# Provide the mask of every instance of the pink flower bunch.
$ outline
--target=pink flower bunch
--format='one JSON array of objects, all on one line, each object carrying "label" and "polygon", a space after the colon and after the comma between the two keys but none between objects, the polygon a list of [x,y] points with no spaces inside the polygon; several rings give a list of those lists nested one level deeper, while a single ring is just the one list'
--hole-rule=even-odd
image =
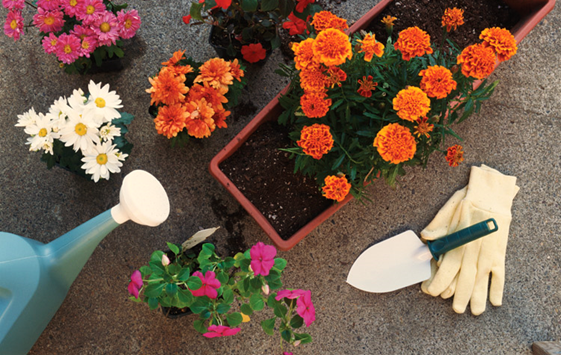
[{"label": "pink flower bunch", "polygon": [[139,296],[139,292],[143,285],[143,282],[141,273],[139,270],[135,270],[131,276],[131,281],[128,286],[128,292],[133,296],[138,299]]},{"label": "pink flower bunch", "polygon": [[265,245],[263,242],[259,242],[250,249],[251,263],[250,265],[255,275],[261,275],[265,276],[269,275],[269,271],[274,265],[274,259],[277,252],[274,246],[269,245]]},{"label": "pink flower bunch", "polygon": [[231,328],[226,326],[218,325],[212,325],[208,327],[209,332],[203,334],[204,337],[211,338],[227,336],[231,336],[236,334],[242,329],[240,328]]},{"label": "pink flower bunch", "polygon": [[[45,52],[49,54],[54,53],[60,61],[66,64],[70,64],[80,57],[90,58],[90,56],[98,47],[115,45],[119,39],[128,39],[134,37],[141,24],[140,18],[137,10],[126,11],[122,10],[115,14],[107,9],[102,0],[37,0],[37,13],[33,17],[33,23],[40,31],[43,36],[42,44]],[[8,36],[18,40],[23,33],[23,18],[21,14],[25,4],[24,0],[2,0],[2,5],[9,10],[4,26],[4,33]],[[57,36],[54,34],[63,30],[65,23],[65,18],[74,18],[79,21],[71,30]]]},{"label": "pink flower bunch", "polygon": [[315,321],[315,308],[311,300],[311,290],[306,290],[297,289],[295,290],[282,290],[277,293],[275,300],[279,301],[284,298],[293,299],[297,299],[297,308],[296,310],[297,314],[301,316],[307,328]]}]

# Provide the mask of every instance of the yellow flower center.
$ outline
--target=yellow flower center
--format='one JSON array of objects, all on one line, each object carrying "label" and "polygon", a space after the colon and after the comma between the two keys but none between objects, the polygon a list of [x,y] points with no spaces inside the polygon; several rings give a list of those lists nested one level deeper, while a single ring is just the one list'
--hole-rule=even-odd
[{"label": "yellow flower center", "polygon": [[94,13],[95,11],[95,7],[91,5],[88,5],[86,8],[86,14],[90,15]]},{"label": "yellow flower center", "polygon": [[87,41],[83,41],[81,47],[84,49],[88,49],[90,46],[88,42]]},{"label": "yellow flower center", "polygon": [[77,5],[77,0],[70,0],[69,4],[71,5],[69,6],[73,6],[73,7]]},{"label": "yellow flower center", "polygon": [[52,46],[56,46],[57,42],[57,39],[52,39],[54,40],[50,40],[52,41],[50,42]]},{"label": "yellow flower center", "polygon": [[82,136],[86,134],[87,132],[87,126],[82,123],[78,123],[75,127],[75,132],[80,136]]},{"label": "yellow flower center", "polygon": [[96,159],[96,160],[99,165],[103,165],[107,163],[108,162],[107,155],[105,154],[99,154]]},{"label": "yellow flower center", "polygon": [[128,18],[125,22],[125,25],[124,25],[126,29],[129,29],[132,25],[132,21],[129,19]]},{"label": "yellow flower center", "polygon": [[41,137],[45,137],[47,134],[47,130],[44,128],[43,128],[39,131],[38,135]]},{"label": "yellow flower center", "polygon": [[100,26],[100,30],[105,33],[109,32],[111,29],[111,27],[109,23],[105,22],[103,22]]},{"label": "yellow flower center", "polygon": [[72,53],[72,49],[70,45],[65,45],[64,47],[64,51],[67,55],[68,54]]},{"label": "yellow flower center", "polygon": [[44,19],[44,23],[47,25],[52,25],[54,22],[54,18],[52,17],[48,17]]},{"label": "yellow flower center", "polygon": [[12,30],[15,30],[17,27],[17,22],[15,19],[11,21],[10,26]]},{"label": "yellow flower center", "polygon": [[102,98],[96,98],[95,102],[96,106],[100,108],[104,108],[106,105],[106,101]]}]

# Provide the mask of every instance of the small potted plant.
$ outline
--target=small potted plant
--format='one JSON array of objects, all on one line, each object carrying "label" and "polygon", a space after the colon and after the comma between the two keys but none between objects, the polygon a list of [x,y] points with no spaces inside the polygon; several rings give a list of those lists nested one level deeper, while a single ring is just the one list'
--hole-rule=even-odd
[{"label": "small potted plant", "polygon": [[24,34],[24,21],[22,13],[26,3],[38,12],[33,16],[33,25],[39,29],[43,47],[46,53],[56,55],[61,67],[68,73],[79,73],[84,74],[92,70],[112,71],[122,69],[121,61],[111,62],[111,59],[120,58],[124,56],[122,40],[134,37],[141,24],[140,16],[136,10],[125,11],[127,4],[118,5],[108,0],[72,0],[68,1],[50,0],[39,0],[32,3],[22,0],[6,0],[1,3],[9,10],[4,27],[4,33],[16,41]]},{"label": "small potted plant", "polygon": [[237,105],[246,82],[244,75],[245,66],[236,59],[229,61],[219,58],[213,58],[203,63],[199,63],[184,57],[185,51],[178,51],[167,61],[162,63],[162,67],[157,75],[149,79],[152,86],[146,90],[151,96],[151,106],[149,111],[154,118],[155,127],[158,133],[170,139],[172,146],[185,144],[191,136],[200,139],[209,137],[216,128],[227,128],[225,120],[231,114],[229,110]]},{"label": "small potted plant", "polygon": [[226,58],[242,58],[250,63],[255,63],[265,59],[267,54],[281,45],[280,28],[284,27],[290,31],[290,35],[300,34],[306,31],[308,17],[321,9],[319,5],[314,4],[314,0],[201,0],[197,3],[192,3],[189,10],[189,15],[183,16],[183,21],[189,25],[193,19],[196,24],[205,23],[212,26],[210,37],[210,41],[219,56]]},{"label": "small potted plant", "polygon": [[132,122],[134,116],[128,113],[117,111],[122,107],[120,98],[115,91],[110,91],[109,83],[102,87],[101,83],[96,84],[90,80],[87,96],[81,89],[74,90],[70,98],[62,97],[55,101],[46,114],[38,113],[33,108],[19,116],[16,126],[23,127],[26,133],[30,135],[27,141],[30,151],[43,151],[41,160],[46,162],[48,170],[56,165],[69,170],[81,176],[88,177],[97,182],[101,179],[109,180],[110,173],[119,173],[121,167],[131,151],[133,146],[124,137],[128,130],[126,126]]},{"label": "small potted plant", "polygon": [[197,253],[183,245],[178,245],[167,242],[170,252],[156,251],[151,255],[149,265],[143,266],[132,274],[128,289],[134,302],[146,302],[151,310],[163,308],[167,314],[171,308],[187,311],[197,314],[198,318],[193,322],[194,328],[208,338],[234,335],[241,331],[240,325],[251,321],[252,314],[270,307],[273,316],[261,322],[261,326],[265,333],[274,335],[276,329],[280,334],[282,348],[283,341],[295,346],[311,342],[310,335],[297,330],[303,326],[308,327],[315,321],[315,309],[311,299],[311,290],[284,289],[281,278],[287,263],[285,259],[275,257],[277,252],[274,247],[259,242],[250,249],[233,257],[221,258],[216,252],[213,244],[207,243],[202,245]]}]

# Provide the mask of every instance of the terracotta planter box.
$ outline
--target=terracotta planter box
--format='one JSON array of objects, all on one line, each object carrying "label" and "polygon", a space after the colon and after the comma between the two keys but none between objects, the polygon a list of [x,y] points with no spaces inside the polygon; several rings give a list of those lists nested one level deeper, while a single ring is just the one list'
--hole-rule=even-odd
[{"label": "terracotta planter box", "polygon": [[[270,238],[277,248],[284,251],[292,248],[314,229],[354,198],[349,194],[345,200],[340,203],[331,206],[286,240],[283,240],[264,215],[255,207],[221,170],[219,165],[236,151],[262,123],[269,121],[276,120],[283,110],[278,100],[279,96],[283,94],[288,90],[288,85],[253,119],[249,123],[237,136],[212,159],[209,167],[211,175],[219,181],[238,201],[255,220]],[[504,0],[504,2],[521,14],[522,19],[511,31],[518,43],[552,10],[555,4],[555,0]],[[367,27],[370,23],[392,0],[383,0],[350,27],[349,32],[355,32]],[[480,85],[477,81],[474,85]]]}]

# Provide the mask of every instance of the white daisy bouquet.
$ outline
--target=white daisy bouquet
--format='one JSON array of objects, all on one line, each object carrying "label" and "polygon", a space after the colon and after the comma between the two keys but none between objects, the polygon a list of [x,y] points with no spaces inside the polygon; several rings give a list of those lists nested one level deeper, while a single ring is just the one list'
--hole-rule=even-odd
[{"label": "white daisy bouquet", "polygon": [[96,84],[91,80],[88,86],[89,95],[85,95],[81,89],[74,90],[70,98],[62,97],[55,101],[46,114],[36,112],[33,108],[21,115],[16,126],[23,127],[26,133],[30,135],[26,144],[30,145],[30,151],[44,151],[41,160],[46,162],[50,170],[55,164],[85,177],[89,174],[96,183],[101,179],[109,179],[110,173],[120,173],[120,168],[132,149],[132,145],[123,137],[128,130],[126,125],[131,123],[134,116],[125,112],[120,112],[116,109],[122,108],[121,101],[115,91],[109,91],[109,83],[102,87],[101,83]]}]

